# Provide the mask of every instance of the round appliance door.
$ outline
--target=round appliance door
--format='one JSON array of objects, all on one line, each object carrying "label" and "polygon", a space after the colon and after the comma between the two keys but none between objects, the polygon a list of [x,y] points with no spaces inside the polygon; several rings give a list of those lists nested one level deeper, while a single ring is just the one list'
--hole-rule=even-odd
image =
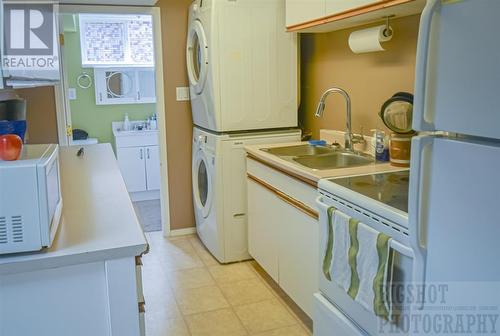
[{"label": "round appliance door", "polygon": [[199,20],[195,20],[190,27],[188,32],[186,56],[187,58],[187,67],[189,80],[194,89],[197,94],[201,94],[204,88],[207,76],[208,64],[208,48],[206,36],[202,25]]},{"label": "round appliance door", "polygon": [[198,150],[198,151],[193,162],[193,192],[194,200],[196,207],[202,214],[205,219],[208,216],[210,211],[213,195],[213,184],[209,160],[203,151],[204,150]]}]

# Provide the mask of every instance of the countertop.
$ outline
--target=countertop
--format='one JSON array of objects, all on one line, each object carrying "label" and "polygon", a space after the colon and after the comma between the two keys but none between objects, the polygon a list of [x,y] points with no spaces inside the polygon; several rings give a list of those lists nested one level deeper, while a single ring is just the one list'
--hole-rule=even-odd
[{"label": "countertop", "polygon": [[395,167],[387,163],[380,163],[355,167],[320,170],[313,169],[289,162],[274,155],[261,150],[263,148],[269,148],[301,145],[308,144],[307,142],[296,142],[292,143],[262,144],[246,146],[245,149],[251,158],[255,158],[260,161],[275,168],[304,178],[316,184],[321,179],[325,178],[340,177],[370,174],[386,172],[407,170],[407,168]]},{"label": "countertop", "polygon": [[0,274],[23,272],[35,270],[135,256],[140,255],[147,250],[147,242],[134,210],[110,144],[85,146],[85,155],[80,158],[75,155],[79,148],[73,147],[60,148],[60,163],[63,204],[62,217],[55,240],[51,248],[39,252],[7,255],[0,256]]}]

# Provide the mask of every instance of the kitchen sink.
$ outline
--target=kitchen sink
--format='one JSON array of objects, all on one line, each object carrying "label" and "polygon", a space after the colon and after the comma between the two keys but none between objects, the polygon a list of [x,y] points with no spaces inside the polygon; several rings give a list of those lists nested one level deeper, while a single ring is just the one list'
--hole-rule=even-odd
[{"label": "kitchen sink", "polygon": [[306,144],[307,145],[288,146],[284,147],[268,148],[260,149],[271,154],[282,157],[286,156],[287,157],[293,157],[308,156],[328,154],[334,153],[335,149],[330,147],[322,146],[314,146]]},{"label": "kitchen sink", "polygon": [[293,158],[293,162],[294,161],[300,164],[309,168],[321,170],[352,167],[367,165],[375,163],[374,158],[367,156],[347,152],[343,152],[339,151],[324,155],[315,155],[301,156]]}]

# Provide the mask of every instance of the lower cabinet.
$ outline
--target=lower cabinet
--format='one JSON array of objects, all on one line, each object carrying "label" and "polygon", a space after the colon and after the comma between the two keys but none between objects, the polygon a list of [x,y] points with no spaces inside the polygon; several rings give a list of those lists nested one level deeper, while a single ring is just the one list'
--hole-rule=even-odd
[{"label": "lower cabinet", "polygon": [[248,217],[249,251],[251,255],[309,317],[312,317],[313,305],[313,294],[318,291],[318,274],[319,270],[318,243],[318,225],[317,213],[314,208],[316,189],[299,181],[264,167],[249,158],[248,187]]},{"label": "lower cabinet", "polygon": [[145,336],[144,321],[144,301],[141,282],[141,270],[133,256],[123,258],[63,266],[55,268],[35,270],[9,274],[0,274],[0,335],[81,336],[97,335],[120,336]]},{"label": "lower cabinet", "polygon": [[129,147],[117,148],[117,157],[121,172],[127,187],[128,192],[135,192],[156,190],[160,190],[160,163],[159,146],[147,146],[143,147]]}]

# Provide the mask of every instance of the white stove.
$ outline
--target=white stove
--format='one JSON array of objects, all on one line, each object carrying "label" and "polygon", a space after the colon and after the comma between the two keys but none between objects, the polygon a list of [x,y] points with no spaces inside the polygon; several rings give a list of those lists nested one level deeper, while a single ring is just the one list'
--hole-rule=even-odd
[{"label": "white stove", "polygon": [[[317,200],[320,216],[320,266],[326,255],[328,235],[328,208],[333,207],[339,211],[355,219],[392,238],[390,245],[395,252],[394,265],[392,269],[393,276],[391,284],[408,282],[412,280],[413,252],[410,247],[408,224],[408,199],[409,171],[403,171],[320,180]],[[397,320],[392,324],[371,313],[356,302],[339,286],[330,280],[326,279],[321,269],[318,269],[320,280],[319,284],[320,292],[315,295],[314,325],[314,336],[327,336],[335,332],[342,336],[359,335],[379,335],[381,328],[395,328],[403,329],[402,322]],[[399,316],[406,313],[406,307],[397,307],[396,311]],[[401,329],[399,335],[406,335]]]}]

